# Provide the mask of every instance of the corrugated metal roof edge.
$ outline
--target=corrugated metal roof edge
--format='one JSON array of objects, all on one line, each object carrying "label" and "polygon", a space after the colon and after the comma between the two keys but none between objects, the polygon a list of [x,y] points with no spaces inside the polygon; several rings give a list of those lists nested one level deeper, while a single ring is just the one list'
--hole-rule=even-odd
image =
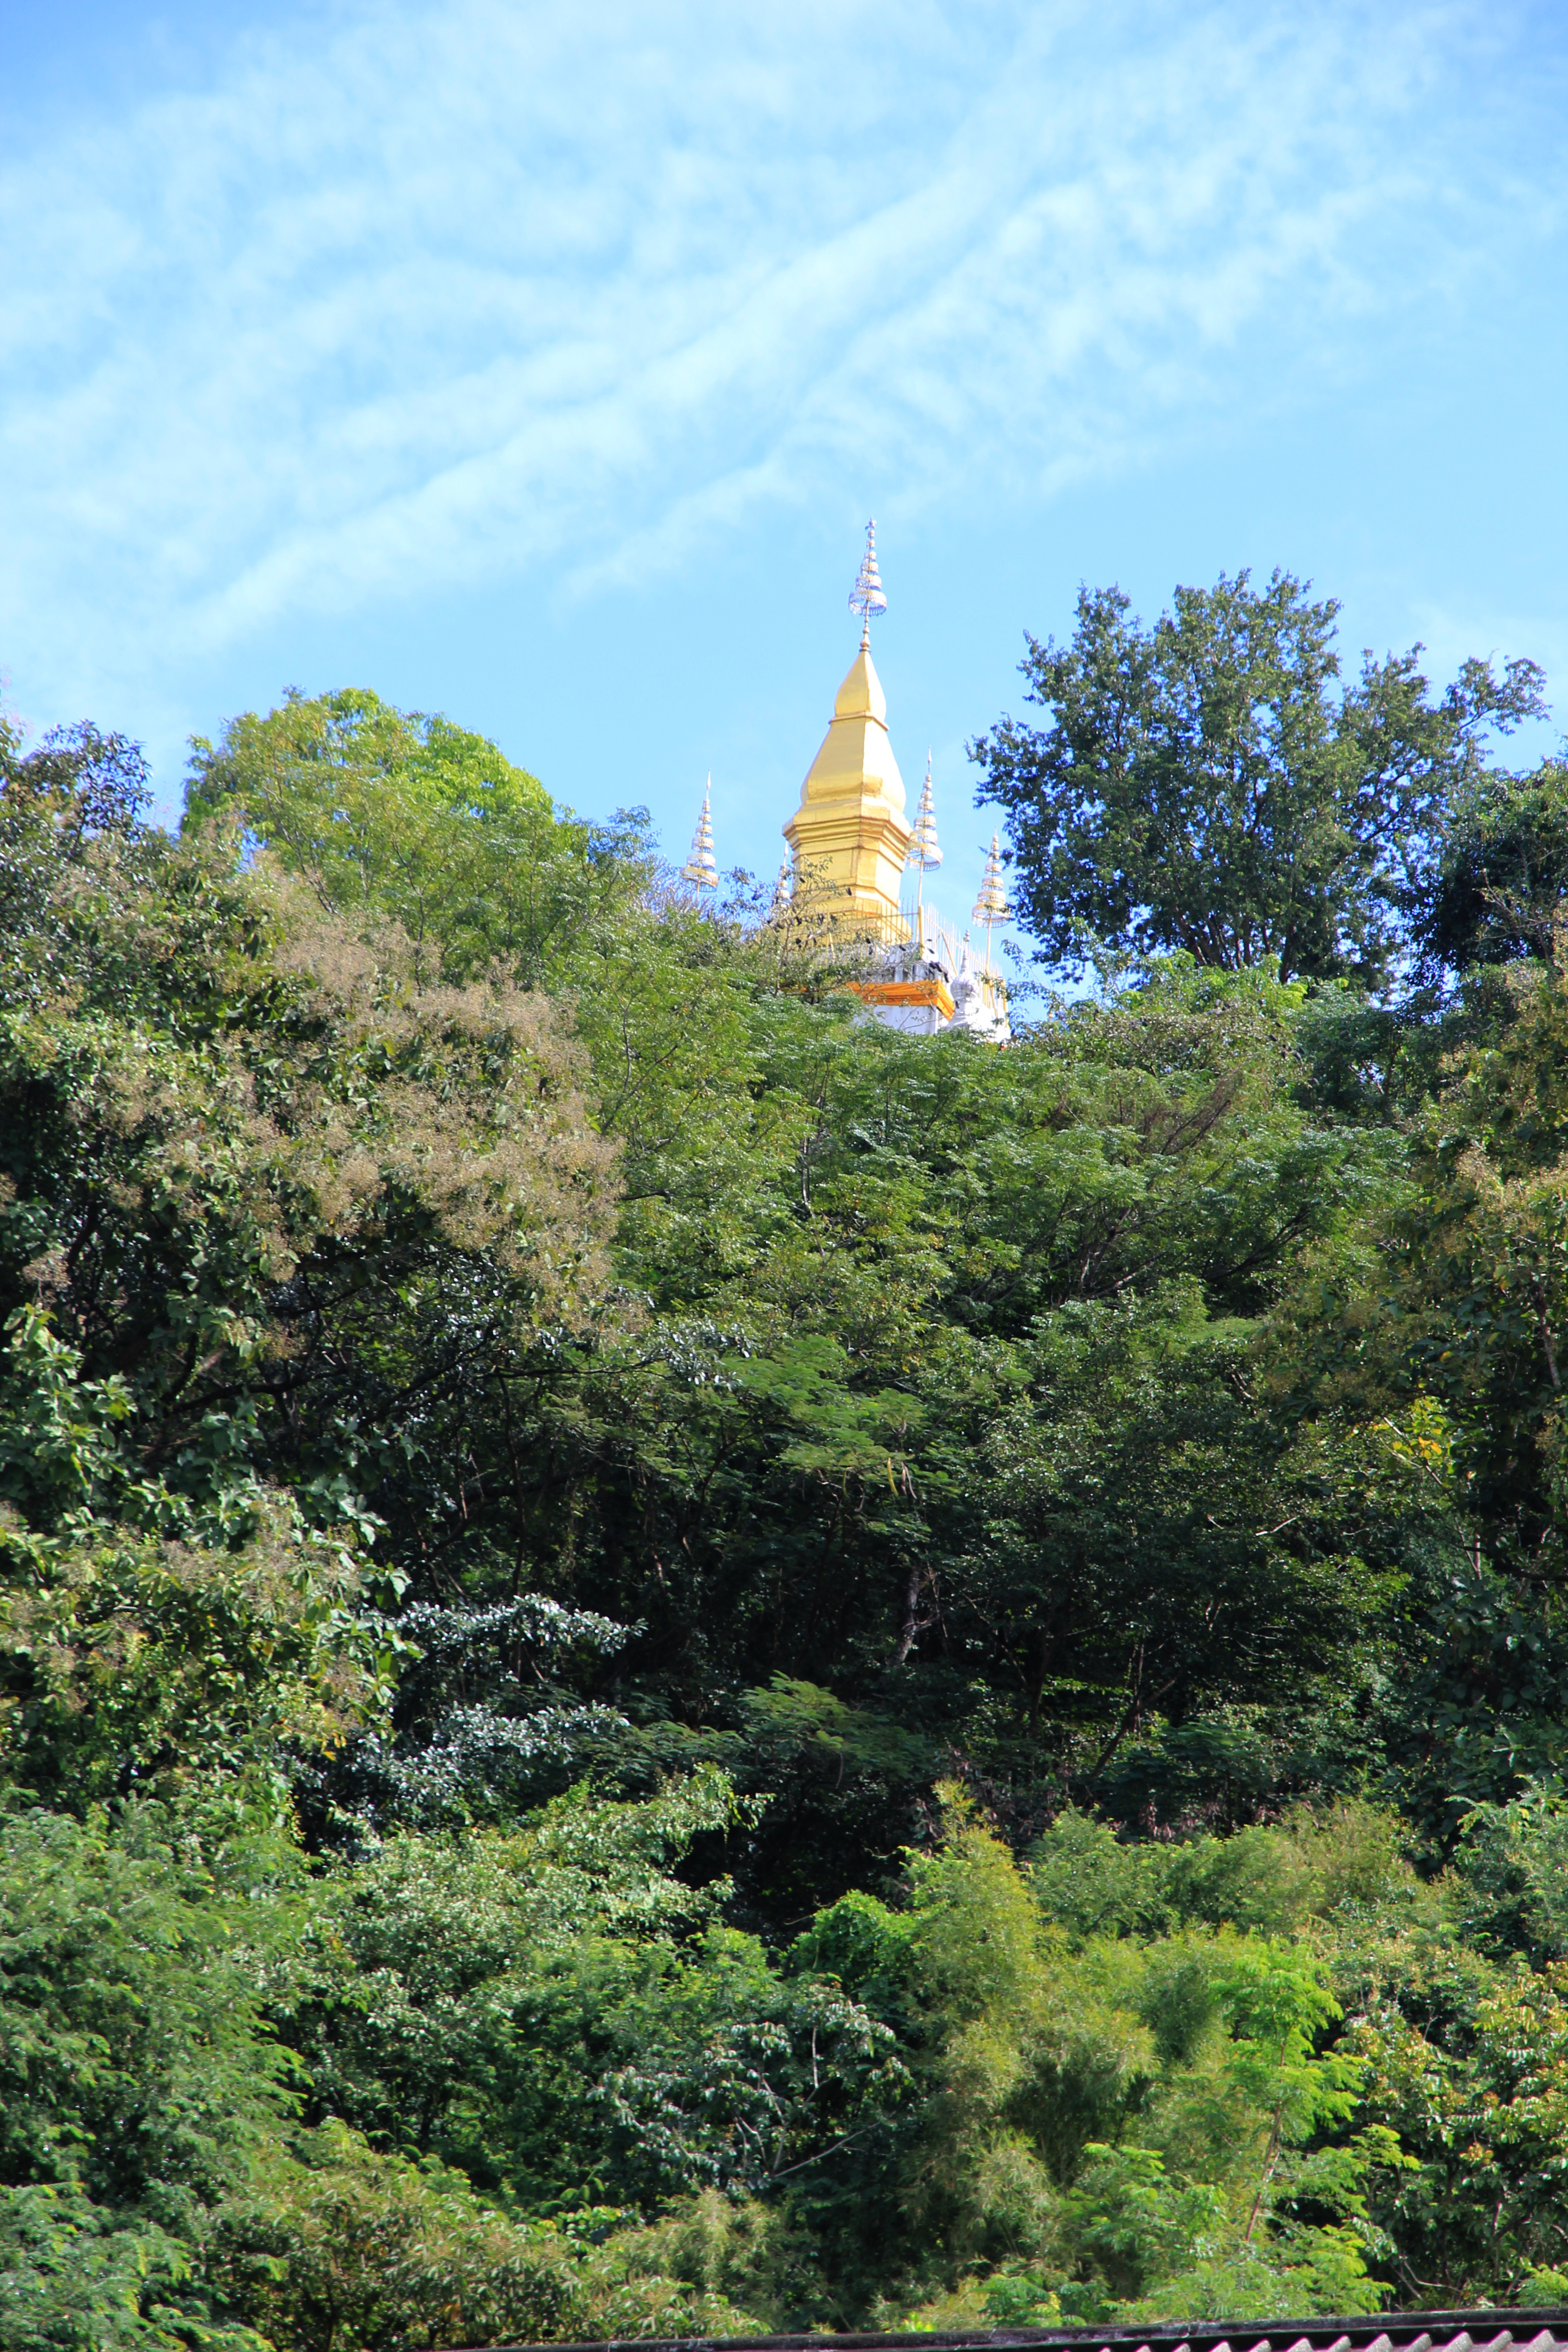
[{"label": "corrugated metal roof edge", "polygon": [[[858,2333],[710,2337],[633,2338],[489,2347],[489,2352],[967,2352],[967,2347],[1070,2347],[1076,2352],[1568,2352],[1567,2306],[1530,2309],[1484,2306],[1458,2310],[1388,2311],[1366,2316],[1110,2326],[894,2334]],[[478,2352],[478,2347],[452,2347],[452,2352]]]}]

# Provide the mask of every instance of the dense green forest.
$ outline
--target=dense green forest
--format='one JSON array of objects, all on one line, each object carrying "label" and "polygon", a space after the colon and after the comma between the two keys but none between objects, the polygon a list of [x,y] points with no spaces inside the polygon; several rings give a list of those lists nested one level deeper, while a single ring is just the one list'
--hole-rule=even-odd
[{"label": "dense green forest", "polygon": [[1141,626],[1114,592],[1085,594],[1069,644],[1030,644],[1025,675],[1043,726],[1003,719],[974,747],[1040,955],[1006,1050],[870,1024],[804,929],[772,922],[743,878],[716,908],[669,883],[638,811],[584,822],[477,736],[357,691],[287,701],[195,744],[179,834],[150,824],[140,752],[92,726],[0,740],[0,2336],[5,2351],[396,2352],[541,2337],[1568,2302],[1568,764],[1502,765],[1509,729],[1541,711],[1539,674],[1472,663],[1438,693],[1408,654],[1340,682],[1333,606],[1242,575]]}]

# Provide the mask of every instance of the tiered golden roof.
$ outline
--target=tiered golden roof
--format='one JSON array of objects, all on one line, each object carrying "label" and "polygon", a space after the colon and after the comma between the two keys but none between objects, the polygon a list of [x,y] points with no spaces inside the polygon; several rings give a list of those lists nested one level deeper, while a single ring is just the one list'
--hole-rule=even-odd
[{"label": "tiered golden roof", "polygon": [[898,921],[901,881],[912,830],[905,814],[906,793],[888,734],[886,699],[863,633],[861,647],[837,696],[832,721],[803,786],[800,806],[783,829],[815,908],[848,925],[868,920],[881,929]]}]

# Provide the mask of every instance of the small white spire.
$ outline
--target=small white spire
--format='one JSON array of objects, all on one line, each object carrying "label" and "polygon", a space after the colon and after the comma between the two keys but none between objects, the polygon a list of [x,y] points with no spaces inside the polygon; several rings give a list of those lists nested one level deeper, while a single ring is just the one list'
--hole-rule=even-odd
[{"label": "small white spire", "polygon": [[850,609],[862,616],[861,650],[868,650],[869,619],[886,612],[887,599],[879,578],[875,548],[875,523],[872,518],[866,527],[867,543],[855,585],[848,599]]},{"label": "small white spire", "polygon": [[915,866],[922,872],[939,867],[942,862],[934,814],[931,753],[928,751],[927,770],[905,862],[907,866]]},{"label": "small white spire", "polygon": [[700,817],[693,840],[689,858],[680,870],[681,877],[697,888],[717,889],[718,877],[710,819],[710,799],[711,777],[709,772]]},{"label": "small white spire", "polygon": [[774,918],[779,917],[789,908],[793,896],[793,871],[791,860],[786,856],[781,863],[775,886],[772,911]]},{"label": "small white spire", "polygon": [[994,831],[979,892],[973,912],[973,919],[986,925],[986,964],[991,967],[992,928],[997,923],[1011,920],[1013,912],[1005,896],[1005,871],[999,849],[999,836]]},{"label": "small white spire", "polygon": [[934,812],[931,753],[929,750],[926,774],[914,824],[905,856],[905,869],[913,866],[917,871],[917,934],[921,949],[924,947],[923,917],[923,881],[925,872],[939,867],[943,860],[939,844]]}]

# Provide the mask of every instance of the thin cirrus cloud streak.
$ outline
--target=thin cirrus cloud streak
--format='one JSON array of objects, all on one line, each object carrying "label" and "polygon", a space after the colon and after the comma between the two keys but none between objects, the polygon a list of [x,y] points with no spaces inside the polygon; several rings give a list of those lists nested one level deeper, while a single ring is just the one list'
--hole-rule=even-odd
[{"label": "thin cirrus cloud streak", "polygon": [[238,41],[206,91],[160,97],[16,158],[0,176],[0,240],[10,257],[0,328],[0,455],[7,482],[0,654],[68,689],[62,665],[95,680],[208,656],[284,617],[543,570],[576,594],[679,567],[710,534],[814,495],[868,444],[906,508],[973,489],[1034,496],[1145,454],[1185,418],[1223,415],[1238,373],[1291,386],[1344,361],[1358,319],[1418,309],[1498,226],[1486,155],[1457,184],[1447,120],[1479,18],[1450,8],[1197,9],[927,0],[889,26],[878,7],[811,0],[753,23],[717,3],[647,11],[605,0],[572,11],[491,0],[382,0],[319,22],[309,43],[279,28]]}]

